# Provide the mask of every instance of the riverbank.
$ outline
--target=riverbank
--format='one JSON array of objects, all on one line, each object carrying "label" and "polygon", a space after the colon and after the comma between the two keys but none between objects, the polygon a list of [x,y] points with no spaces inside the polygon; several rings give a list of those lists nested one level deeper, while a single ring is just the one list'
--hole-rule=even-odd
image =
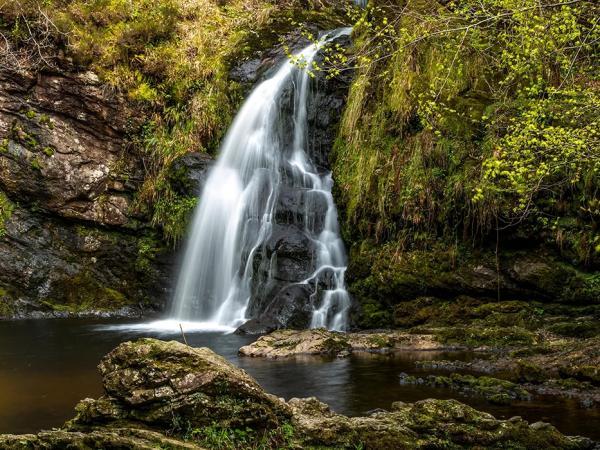
[{"label": "riverbank", "polygon": [[150,339],[141,340],[123,343],[103,358],[99,366],[104,392],[100,399],[84,399],[76,407],[77,415],[60,429],[37,434],[0,436],[0,445],[4,448],[24,448],[39,446],[58,448],[70,445],[110,447],[119,446],[142,448],[253,448],[302,448],[318,446],[324,448],[428,448],[441,445],[459,447],[469,446],[535,448],[591,449],[595,445],[590,439],[564,436],[550,425],[541,422],[530,424],[517,417],[502,421],[454,400],[426,400],[413,403],[394,402],[387,411],[379,411],[363,417],[349,417],[334,413],[316,398],[283,400],[264,391],[252,377],[206,348],[194,348],[173,341],[167,342]]}]

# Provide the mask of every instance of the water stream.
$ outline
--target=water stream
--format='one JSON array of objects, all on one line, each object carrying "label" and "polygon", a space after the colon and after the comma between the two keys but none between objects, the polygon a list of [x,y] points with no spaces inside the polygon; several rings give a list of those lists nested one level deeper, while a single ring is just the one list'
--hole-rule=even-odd
[{"label": "water stream", "polygon": [[312,293],[306,300],[313,308],[312,319],[305,326],[344,330],[347,325],[347,316],[350,300],[344,284],[344,273],[346,269],[346,254],[339,235],[337,213],[331,192],[333,182],[330,173],[319,173],[309,157],[307,103],[311,94],[311,67],[319,49],[329,41],[350,33],[349,27],[325,35],[318,43],[309,45],[280,66],[273,75],[258,85],[245,102],[232,124],[223,142],[217,162],[210,172],[193,219],[171,310],[171,321],[164,322],[167,326],[187,321],[189,327],[217,330],[233,329],[247,321],[247,309],[252,296],[256,266],[268,264],[267,286],[277,271],[277,255],[263,249],[275,226],[278,198],[282,191],[296,190],[307,197],[318,197],[326,203],[325,217],[316,221],[309,200],[297,225],[316,248],[312,273],[307,279],[294,282],[312,286]]}]

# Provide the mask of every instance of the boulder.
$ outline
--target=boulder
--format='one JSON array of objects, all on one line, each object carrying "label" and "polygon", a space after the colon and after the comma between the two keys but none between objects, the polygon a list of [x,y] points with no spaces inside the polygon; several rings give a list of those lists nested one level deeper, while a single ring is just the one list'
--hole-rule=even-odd
[{"label": "boulder", "polygon": [[17,435],[0,435],[0,448],[7,450],[38,449],[52,449],[61,450],[66,448],[89,449],[131,449],[154,450],[158,448],[169,449],[193,449],[198,450],[203,448],[192,442],[187,442],[181,439],[172,438],[158,432],[140,429],[124,428],[113,428],[111,429],[99,429],[83,432],[60,430],[44,431],[37,434]]},{"label": "boulder", "polygon": [[99,366],[106,395],[96,400],[85,399],[76,407],[77,415],[72,425],[93,425],[115,422],[135,423],[139,426],[147,426],[160,429],[166,429],[183,424],[189,427],[211,426],[230,427],[251,427],[255,429],[272,429],[280,425],[290,417],[289,407],[282,401],[264,391],[248,374],[206,348],[193,348],[174,341],[168,342],[151,339],[142,339],[135,342],[127,342],[118,346],[103,359]]}]

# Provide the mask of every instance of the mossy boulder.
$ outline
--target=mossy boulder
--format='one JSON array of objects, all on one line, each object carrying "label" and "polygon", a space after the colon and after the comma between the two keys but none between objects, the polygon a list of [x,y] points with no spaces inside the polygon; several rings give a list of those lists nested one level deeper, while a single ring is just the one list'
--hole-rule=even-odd
[{"label": "mossy boulder", "polygon": [[292,423],[299,435],[304,436],[304,444],[320,448],[347,448],[384,449],[478,448],[495,449],[505,448],[526,449],[574,449],[593,448],[593,443],[587,439],[566,437],[549,424],[539,422],[531,425],[518,417],[504,421],[496,419],[489,414],[478,411],[455,400],[437,400],[429,399],[410,404],[395,402],[392,406],[392,411],[377,412],[369,416],[348,418],[334,413],[324,404],[315,399],[290,399],[294,415]]},{"label": "mossy boulder", "polygon": [[258,429],[268,429],[277,427],[291,416],[289,408],[279,399],[265,392],[253,378],[207,348],[193,348],[173,341],[167,342],[151,339],[142,339],[135,342],[125,342],[104,357],[99,367],[106,395],[96,400],[85,399],[77,407],[77,417],[73,420],[72,425],[91,425],[110,422],[129,422],[152,427],[166,429],[179,426],[194,427],[217,425],[223,427],[243,427],[248,426]]},{"label": "mossy boulder", "polygon": [[144,450],[167,449],[199,449],[200,447],[182,440],[170,437],[160,433],[147,430],[122,428],[100,429],[85,432],[66,431],[58,430],[41,432],[36,435],[32,434],[22,435],[0,435],[0,448],[7,450],[42,449],[52,449],[59,450],[67,448],[86,449],[139,449]]},{"label": "mossy boulder", "polygon": [[478,377],[471,375],[463,375],[458,373],[454,373],[448,376],[438,375],[429,375],[425,377],[412,376],[402,373],[400,376],[400,383],[414,385],[426,385],[439,388],[444,388],[458,391],[466,395],[473,395],[482,397],[494,404],[509,404],[516,400],[531,400],[531,394],[526,390],[520,386],[509,381],[487,376]]}]

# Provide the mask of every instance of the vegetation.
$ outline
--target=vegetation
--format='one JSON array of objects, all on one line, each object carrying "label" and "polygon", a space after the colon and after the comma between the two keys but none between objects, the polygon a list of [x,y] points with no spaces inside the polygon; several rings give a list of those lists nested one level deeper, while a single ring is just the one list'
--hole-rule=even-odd
[{"label": "vegetation", "polygon": [[194,428],[185,433],[186,440],[193,441],[212,449],[219,450],[239,449],[250,450],[259,450],[297,448],[294,444],[294,429],[291,424],[286,423],[275,429],[261,432],[249,427],[244,429],[234,428],[226,428],[220,427],[215,424],[211,426],[200,428]]},{"label": "vegetation", "polygon": [[14,205],[2,191],[0,191],[0,239],[4,236],[6,232],[5,225],[7,220],[9,220],[12,215],[14,209]]},{"label": "vegetation", "polygon": [[531,400],[531,395],[527,391],[518,385],[509,381],[487,376],[476,377],[472,375],[462,375],[458,373],[453,373],[448,376],[438,375],[430,375],[423,378],[404,374],[400,379],[400,384],[425,384],[432,387],[449,389],[458,391],[465,395],[474,395],[483,397],[491,403],[496,404],[507,405],[516,400]]},{"label": "vegetation", "polygon": [[12,0],[0,7],[1,16],[0,29],[7,50],[1,59],[0,65],[15,68],[64,65],[64,61],[57,61],[56,48],[61,47],[78,67],[92,68],[112,89],[126,95],[146,119],[140,129],[132,129],[133,150],[143,159],[146,176],[137,200],[137,208],[150,214],[153,224],[163,229],[166,237],[175,244],[185,230],[187,216],[195,204],[193,199],[182,196],[173,189],[168,178],[170,164],[178,157],[192,151],[214,153],[241,100],[245,87],[230,79],[229,74],[232,64],[276,44],[281,35],[293,27],[288,18],[311,18],[313,22],[338,22],[335,2],[289,0],[284,2],[234,0],[226,2],[211,0],[186,1],[182,0],[46,0],[42,2],[30,0]]},{"label": "vegetation", "polygon": [[442,2],[419,0],[405,2],[376,2],[357,18],[356,49],[353,59],[357,70],[335,151],[334,172],[345,211],[345,234],[353,242],[369,237],[376,242],[395,242],[397,249],[426,248],[441,237],[449,249],[462,242],[488,241],[517,232],[557,245],[564,256],[587,268],[597,266],[600,255],[598,227],[598,183],[600,167],[600,144],[598,132],[598,6],[588,1],[562,3],[500,0]]}]

